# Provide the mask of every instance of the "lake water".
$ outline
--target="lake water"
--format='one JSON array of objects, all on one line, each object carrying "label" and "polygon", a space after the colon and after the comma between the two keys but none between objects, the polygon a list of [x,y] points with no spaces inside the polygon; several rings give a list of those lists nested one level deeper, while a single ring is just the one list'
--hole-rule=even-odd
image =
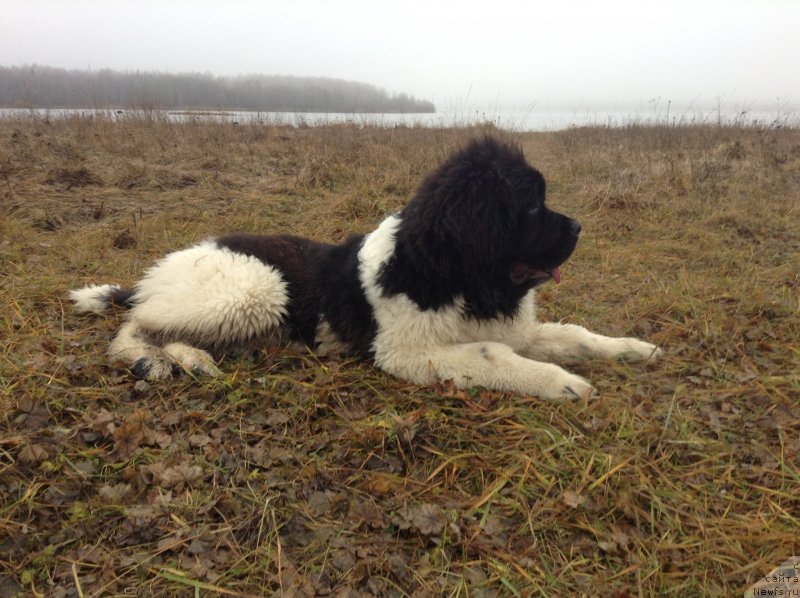
[{"label": "lake water", "polygon": [[24,117],[55,118],[78,115],[87,117],[97,115],[112,119],[139,118],[147,116],[154,116],[175,122],[212,121],[242,124],[258,123],[299,127],[312,127],[346,123],[358,126],[374,126],[390,128],[398,126],[443,128],[460,127],[490,123],[502,129],[514,131],[551,131],[583,126],[621,127],[633,124],[689,125],[698,124],[732,124],[764,127],[785,126],[800,127],[800,113],[784,111],[733,111],[713,109],[704,110],[690,109],[681,111],[653,110],[544,110],[532,108],[528,110],[456,110],[425,114],[373,114],[282,112],[196,111],[169,110],[145,112],[136,110],[50,109],[0,109],[0,117],[20,118]]}]

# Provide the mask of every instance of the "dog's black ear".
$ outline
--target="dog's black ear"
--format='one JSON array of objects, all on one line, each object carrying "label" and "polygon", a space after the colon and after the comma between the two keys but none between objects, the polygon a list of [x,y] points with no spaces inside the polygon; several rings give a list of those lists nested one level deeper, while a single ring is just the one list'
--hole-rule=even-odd
[{"label": "dog's black ear", "polygon": [[440,276],[447,278],[458,276],[485,276],[490,269],[502,263],[511,247],[516,218],[513,203],[512,185],[492,156],[485,155],[469,146],[427,177],[414,198],[403,211],[402,243],[415,254],[413,260],[418,263],[425,262]]},{"label": "dog's black ear", "polygon": [[502,260],[504,251],[510,246],[515,216],[512,206],[512,191],[508,182],[494,165],[489,164],[479,171],[466,172],[454,188],[445,190],[446,196],[442,198],[440,228],[445,243],[461,256],[465,268],[480,268]]}]

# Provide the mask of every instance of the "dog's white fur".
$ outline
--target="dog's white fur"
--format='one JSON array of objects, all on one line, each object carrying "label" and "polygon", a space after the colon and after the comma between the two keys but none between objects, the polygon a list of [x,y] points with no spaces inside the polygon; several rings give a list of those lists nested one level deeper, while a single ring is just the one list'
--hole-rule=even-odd
[{"label": "dog's white fur", "polygon": [[[632,338],[612,338],[595,334],[579,326],[537,322],[534,290],[527,293],[514,317],[480,321],[465,316],[464,300],[456,300],[451,306],[435,310],[423,310],[404,294],[385,296],[378,281],[379,271],[394,253],[396,234],[402,218],[393,214],[366,238],[358,254],[360,280],[378,326],[372,348],[376,365],[395,376],[421,385],[450,379],[457,387],[484,386],[489,388],[552,399],[589,397],[593,389],[587,381],[549,362],[568,363],[587,358],[623,358],[629,360],[645,360],[657,357],[661,352],[655,345]],[[280,338],[290,299],[286,281],[279,270],[256,259],[232,251],[210,240],[167,256],[150,269],[136,286],[136,302],[109,349],[110,356],[133,363],[145,357],[150,364],[148,379],[168,378],[174,365],[212,375],[220,373],[209,353],[186,343],[187,338],[206,348],[257,339]],[[103,284],[70,292],[78,312],[103,312],[108,306],[108,292],[115,287]],[[327,322],[320,320],[317,332],[318,352],[338,350],[342,347]]]}]

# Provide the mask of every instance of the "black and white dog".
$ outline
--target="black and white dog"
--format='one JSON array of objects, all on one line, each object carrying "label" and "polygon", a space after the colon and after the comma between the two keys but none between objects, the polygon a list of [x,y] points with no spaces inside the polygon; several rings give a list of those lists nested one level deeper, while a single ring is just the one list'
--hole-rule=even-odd
[{"label": "black and white dog", "polygon": [[574,251],[581,228],[577,221],[546,208],[544,176],[527,164],[520,148],[488,137],[474,141],[452,155],[423,181],[414,198],[397,214],[388,216],[371,234],[352,237],[340,245],[328,245],[293,236],[265,236],[238,234],[211,239],[172,253],[155,264],[131,290],[112,285],[90,286],[70,292],[79,312],[101,312],[114,305],[130,308],[127,319],[110,345],[109,356],[127,361],[136,375],[151,380],[163,379],[182,369],[213,375],[219,373],[212,355],[243,344],[300,341],[318,353],[349,352],[370,357],[382,370],[418,385],[451,379],[457,387],[478,386],[547,398],[580,398],[589,396],[593,389],[584,379],[555,365],[587,358],[655,359],[661,352],[656,346],[633,338],[612,338],[595,334],[579,326],[537,321],[533,288],[548,280],[560,281],[559,267]]}]

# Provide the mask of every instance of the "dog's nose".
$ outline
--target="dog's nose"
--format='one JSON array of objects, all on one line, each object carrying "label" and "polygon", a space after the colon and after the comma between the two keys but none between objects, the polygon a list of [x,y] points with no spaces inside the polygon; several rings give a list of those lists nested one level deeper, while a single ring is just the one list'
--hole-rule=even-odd
[{"label": "dog's nose", "polygon": [[581,231],[582,228],[580,224],[577,220],[571,219],[569,226],[570,230],[573,234],[577,236]]}]

